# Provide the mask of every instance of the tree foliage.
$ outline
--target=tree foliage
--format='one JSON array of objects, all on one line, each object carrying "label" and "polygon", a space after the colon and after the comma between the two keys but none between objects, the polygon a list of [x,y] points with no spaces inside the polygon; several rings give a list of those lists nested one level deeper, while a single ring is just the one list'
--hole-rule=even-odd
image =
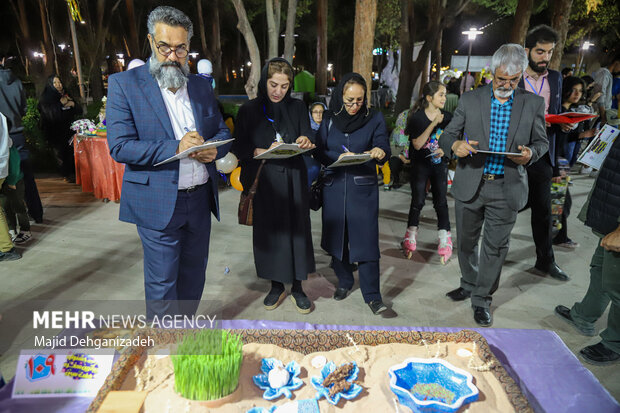
[{"label": "tree foliage", "polygon": [[401,22],[401,6],[399,0],[383,0],[378,3],[376,30],[375,34],[380,46],[388,48],[398,48],[399,44],[399,33]]},{"label": "tree foliage", "polygon": [[[514,15],[516,11],[519,0],[473,0],[473,4],[474,3],[492,10],[501,16],[505,16]],[[533,14],[537,14],[539,13],[548,7],[548,0],[535,0],[534,3],[534,7],[532,11]]]},{"label": "tree foliage", "polygon": [[607,47],[612,47],[616,45],[620,39],[620,35],[618,27],[620,26],[620,7],[616,1],[612,0],[574,0],[570,21],[571,29],[566,42],[567,46],[576,45],[580,44],[582,40],[588,36],[591,40],[597,38],[600,46]]}]

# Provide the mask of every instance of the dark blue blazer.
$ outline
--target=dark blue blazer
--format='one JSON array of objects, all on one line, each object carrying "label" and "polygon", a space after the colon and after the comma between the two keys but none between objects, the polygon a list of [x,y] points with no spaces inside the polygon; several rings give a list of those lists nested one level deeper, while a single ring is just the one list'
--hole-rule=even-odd
[{"label": "dark blue blazer", "polygon": [[[154,165],[174,155],[179,143],[175,138],[170,120],[158,84],[149,72],[148,63],[141,67],[110,76],[109,80],[106,116],[108,142],[112,159],[125,164],[120,207],[120,220],[133,223],[150,229],[161,230],[165,228],[172,218],[178,193],[179,162],[176,161],[156,167]],[[205,140],[230,138],[230,133],[221,116],[210,82],[196,75],[189,75],[188,84],[188,92],[198,132]],[[218,195],[216,178],[218,174],[214,162],[206,164],[213,196],[206,207],[219,219]],[[224,156],[230,148],[230,144],[219,147],[217,158]]]},{"label": "dark blue blazer", "polygon": [[[322,220],[322,248],[331,255],[343,260],[345,226],[348,232],[349,258],[351,262],[380,260],[378,219],[379,211],[379,194],[377,182],[377,162],[372,160],[361,165],[328,168],[325,173],[323,193]],[[325,167],[335,162],[343,151],[343,145],[354,153],[361,153],[376,147],[381,148],[386,154],[380,163],[385,163],[391,156],[387,130],[382,112],[375,112],[372,118],[362,127],[350,133],[344,133],[332,124],[330,119],[324,119],[317,133],[315,156]]]},{"label": "dark blue blazer", "polygon": [[[562,113],[562,76],[560,72],[554,70],[548,69],[548,73],[547,80],[550,87],[550,101],[548,110],[548,114],[557,114]],[[553,125],[549,128],[547,128],[547,136],[549,143],[549,158],[552,166],[556,166],[556,160],[557,156],[556,149],[556,139],[557,125]],[[521,77],[518,87],[525,89],[524,77]]]}]

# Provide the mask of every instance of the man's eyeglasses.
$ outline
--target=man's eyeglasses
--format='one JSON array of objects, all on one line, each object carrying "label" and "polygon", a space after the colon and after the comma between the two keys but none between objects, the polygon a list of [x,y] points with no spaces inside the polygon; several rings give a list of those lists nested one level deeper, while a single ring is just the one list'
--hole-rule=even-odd
[{"label": "man's eyeglasses", "polygon": [[156,45],[155,46],[160,54],[166,57],[167,57],[173,52],[175,53],[178,58],[183,58],[187,56],[188,54],[188,50],[184,47],[186,46],[170,47],[169,45],[163,44]]},{"label": "man's eyeglasses", "polygon": [[511,79],[495,79],[493,80],[496,85],[499,86],[503,86],[508,83],[512,86],[514,87],[515,86],[519,83],[520,77],[519,75],[519,77]]}]

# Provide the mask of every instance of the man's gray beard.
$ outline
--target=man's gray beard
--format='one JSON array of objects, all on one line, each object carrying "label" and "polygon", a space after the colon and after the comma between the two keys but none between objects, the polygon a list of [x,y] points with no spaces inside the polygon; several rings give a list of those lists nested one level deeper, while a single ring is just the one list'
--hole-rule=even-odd
[{"label": "man's gray beard", "polygon": [[190,71],[187,59],[184,65],[169,61],[159,62],[153,54],[149,60],[149,71],[158,83],[161,89],[178,89],[182,87],[186,84],[188,79],[187,77]]},{"label": "man's gray beard", "polygon": [[513,91],[513,89],[510,89],[498,88],[494,90],[495,97],[498,98],[504,98],[502,99],[508,98],[512,95]]}]

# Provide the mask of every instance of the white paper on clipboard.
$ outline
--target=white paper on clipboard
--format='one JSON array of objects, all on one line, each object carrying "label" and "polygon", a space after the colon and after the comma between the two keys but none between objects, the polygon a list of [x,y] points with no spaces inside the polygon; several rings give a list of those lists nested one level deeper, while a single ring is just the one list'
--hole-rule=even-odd
[{"label": "white paper on clipboard", "polygon": [[188,149],[165,160],[154,165],[155,166],[159,166],[167,163],[186,158],[192,153],[205,149],[216,148],[223,145],[233,141],[234,138],[230,139],[221,140],[213,141],[209,141],[201,145],[195,146]]}]

